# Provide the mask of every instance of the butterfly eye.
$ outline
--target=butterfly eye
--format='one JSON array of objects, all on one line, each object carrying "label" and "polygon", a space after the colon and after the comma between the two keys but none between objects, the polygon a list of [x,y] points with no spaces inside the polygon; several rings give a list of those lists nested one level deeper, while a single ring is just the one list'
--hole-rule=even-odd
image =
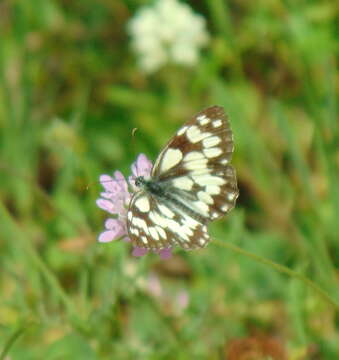
[{"label": "butterfly eye", "polygon": [[141,187],[141,186],[144,182],[144,178],[143,176],[139,176],[134,179],[135,184],[137,187]]}]

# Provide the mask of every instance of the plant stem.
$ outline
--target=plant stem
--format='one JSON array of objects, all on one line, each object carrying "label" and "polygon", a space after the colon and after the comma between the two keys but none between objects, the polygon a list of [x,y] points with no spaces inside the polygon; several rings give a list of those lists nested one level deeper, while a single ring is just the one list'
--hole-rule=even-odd
[{"label": "plant stem", "polygon": [[0,201],[0,218],[2,225],[2,227],[6,227],[8,234],[11,234],[12,238],[17,240],[21,245],[23,250],[30,258],[32,262],[44,277],[51,288],[57,296],[59,300],[64,306],[67,312],[72,319],[80,322],[77,309],[73,303],[59,283],[58,280],[53,273],[44,262],[32,244],[27,237],[26,233],[20,227],[14,220],[7,210],[4,205]]},{"label": "plant stem", "polygon": [[3,349],[0,354],[0,360],[4,360],[9,351],[17,339],[23,334],[27,327],[21,327],[12,334],[9,338],[5,344]]},{"label": "plant stem", "polygon": [[339,304],[335,300],[331,298],[331,296],[312,281],[303,275],[286,267],[283,265],[279,264],[260,256],[247,251],[237,246],[227,242],[223,242],[218,240],[213,239],[213,243],[217,245],[231,250],[254,260],[258,262],[269,266],[279,272],[286,274],[292,278],[296,278],[302,281],[302,282],[313,290],[321,297],[327,302],[333,306],[337,310],[339,310]]}]

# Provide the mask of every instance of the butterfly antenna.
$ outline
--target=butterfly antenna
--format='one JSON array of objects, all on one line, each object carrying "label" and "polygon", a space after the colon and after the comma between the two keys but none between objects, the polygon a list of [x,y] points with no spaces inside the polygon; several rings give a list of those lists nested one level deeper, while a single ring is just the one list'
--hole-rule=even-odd
[{"label": "butterfly antenna", "polygon": [[86,185],[85,186],[84,190],[87,191],[94,185],[101,183],[98,179],[97,181],[92,181],[94,182],[89,183]]},{"label": "butterfly antenna", "polygon": [[134,141],[135,134],[138,129],[139,128],[133,128],[132,131],[132,137]]},{"label": "butterfly antenna", "polygon": [[[132,138],[133,150],[135,150],[135,145],[136,137],[135,135],[138,130],[138,128],[133,128],[132,131],[131,136],[132,134]],[[136,164],[136,174],[138,174],[138,162],[134,163]],[[133,180],[137,179],[136,178],[136,176],[132,175]]]},{"label": "butterfly antenna", "polygon": [[[111,182],[113,180],[102,181],[98,181],[100,180],[87,184],[85,187],[85,189],[87,192],[92,185],[100,183],[101,184],[107,182]],[[132,136],[132,140],[133,148],[135,148],[135,139],[136,139],[135,135],[138,128],[133,128],[131,134]],[[130,177],[134,180],[137,178],[133,175]],[[123,181],[121,180],[113,179],[114,182],[115,181]],[[138,169],[135,170],[137,170],[136,172],[138,173]]]},{"label": "butterfly antenna", "polygon": [[85,186],[85,190],[88,191],[91,186],[95,184],[99,184],[108,183],[114,181],[114,182],[125,181],[122,179],[114,179],[114,178],[111,180],[102,181],[98,180],[88,184]]},{"label": "butterfly antenna", "polygon": [[[93,186],[95,184],[103,183],[98,180],[96,181],[94,181],[90,183],[85,186],[85,190],[88,191],[92,185]],[[107,180],[108,183],[110,180]]]}]

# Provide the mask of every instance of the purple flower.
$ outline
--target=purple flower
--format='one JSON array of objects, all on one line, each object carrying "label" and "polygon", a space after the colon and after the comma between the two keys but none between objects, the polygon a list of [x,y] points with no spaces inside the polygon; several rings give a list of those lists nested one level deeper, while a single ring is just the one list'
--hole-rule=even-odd
[{"label": "purple flower", "polygon": [[105,227],[107,230],[103,232],[99,235],[98,240],[100,242],[109,242],[118,238],[119,238],[127,233],[126,229],[126,225],[124,221],[117,219],[112,219],[110,218],[105,221]]},{"label": "purple flower", "polygon": [[145,256],[143,255],[147,254],[148,250],[144,248],[136,247],[134,247],[132,253],[133,256],[138,257]]},{"label": "purple flower", "polygon": [[[128,208],[133,192],[137,191],[137,187],[135,185],[135,178],[139,176],[149,177],[151,173],[152,165],[151,161],[143,154],[139,154],[136,161],[131,165],[132,174],[127,181],[120,171],[115,171],[113,177],[105,174],[100,176],[100,182],[105,190],[99,195],[101,196],[96,202],[97,206],[115,216],[115,218],[108,218],[105,222],[105,230],[98,236],[98,241],[104,243],[122,238],[125,242],[130,242],[127,229],[127,221],[126,217]],[[144,256],[148,251],[147,249],[134,246],[132,255],[138,257]],[[171,248],[167,248],[159,251],[158,253],[162,259],[168,259],[171,255]]]}]

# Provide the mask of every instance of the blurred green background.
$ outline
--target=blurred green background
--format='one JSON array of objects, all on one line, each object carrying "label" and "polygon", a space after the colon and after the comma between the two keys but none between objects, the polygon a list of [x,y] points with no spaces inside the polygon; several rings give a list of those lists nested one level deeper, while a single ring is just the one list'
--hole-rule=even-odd
[{"label": "blurred green background", "polygon": [[[278,0],[193,0],[186,3],[205,18],[209,39],[196,64],[190,68],[171,63],[150,74],[143,72],[131,47],[126,25],[142,6],[152,3],[145,0],[16,0],[1,0],[0,5],[0,353],[1,359],[246,359],[339,359],[338,315],[336,308],[299,280],[285,275],[252,259],[212,243],[205,250],[187,253],[178,249],[170,260],[164,261],[152,253],[139,260],[130,255],[130,246],[124,242],[96,243],[107,215],[94,204],[102,188],[97,182],[99,175],[119,169],[129,176],[131,164],[141,151],[153,161],[163,145],[183,122],[205,107],[216,104],[223,106],[229,115],[235,138],[234,164],[237,170],[240,194],[236,208],[224,219],[210,226],[211,236],[223,242],[228,242],[301,273],[314,282],[338,303],[339,223],[339,134],[336,107],[337,74],[335,57],[338,46],[335,35],[336,5],[334,1]],[[139,129],[132,138],[132,128]]]}]

